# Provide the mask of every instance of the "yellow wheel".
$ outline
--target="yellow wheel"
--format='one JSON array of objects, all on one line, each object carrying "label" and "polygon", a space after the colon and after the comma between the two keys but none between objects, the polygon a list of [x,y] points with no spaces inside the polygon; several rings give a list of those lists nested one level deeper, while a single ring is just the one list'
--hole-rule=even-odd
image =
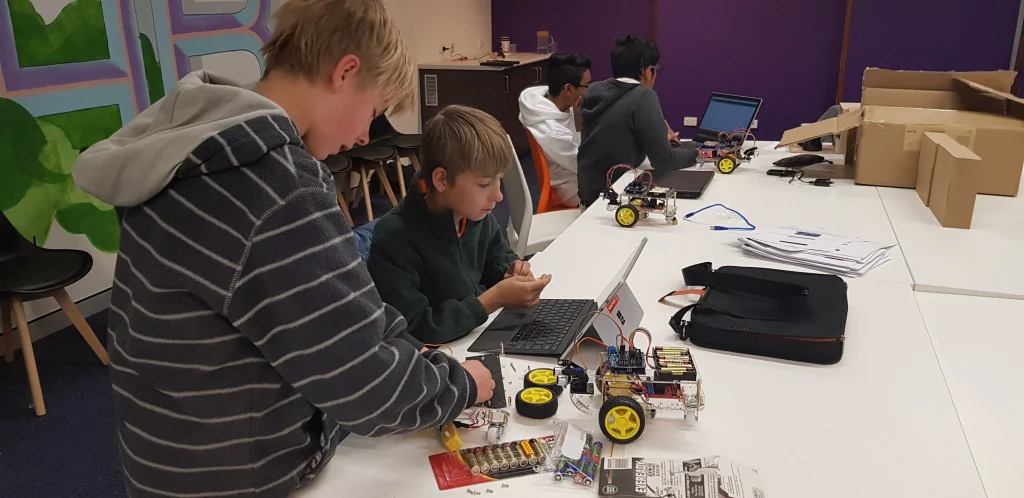
[{"label": "yellow wheel", "polygon": [[522,390],[516,395],[515,405],[517,413],[527,418],[540,419],[545,419],[554,416],[557,411],[558,404],[556,394],[549,389],[541,387],[531,387]]},{"label": "yellow wheel", "polygon": [[622,444],[629,443],[636,440],[642,434],[645,427],[645,413],[643,407],[634,398],[623,396],[609,397],[600,408],[600,426],[603,433],[614,442]]},{"label": "yellow wheel", "polygon": [[636,225],[640,218],[640,214],[637,208],[633,205],[627,204],[619,207],[616,212],[616,220],[620,226],[629,227]]},{"label": "yellow wheel", "polygon": [[553,368],[539,368],[528,371],[524,378],[524,388],[540,387],[553,391],[556,396],[561,394],[562,390],[562,386],[558,385],[558,378]]},{"label": "yellow wheel", "polygon": [[737,165],[736,159],[732,156],[725,156],[718,159],[716,164],[718,170],[722,173],[727,174],[732,173],[735,169]]}]

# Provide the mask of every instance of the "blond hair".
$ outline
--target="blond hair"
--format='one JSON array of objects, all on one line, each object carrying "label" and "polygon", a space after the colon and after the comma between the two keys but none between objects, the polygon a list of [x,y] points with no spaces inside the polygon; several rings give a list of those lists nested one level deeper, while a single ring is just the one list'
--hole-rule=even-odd
[{"label": "blond hair", "polygon": [[478,109],[456,105],[452,105],[445,108],[427,122],[424,128],[419,149],[423,168],[428,179],[436,168],[443,168],[452,182],[460,174],[470,172],[486,177],[501,177],[507,172],[515,158],[509,138],[499,122],[494,117]]},{"label": "blond hair", "polygon": [[359,76],[360,90],[375,86],[394,112],[402,112],[415,107],[415,70],[408,48],[402,40],[397,25],[388,14],[380,0],[288,0],[273,14],[276,22],[271,39],[260,49],[266,61],[264,75],[277,70],[301,76],[312,81],[320,81],[345,55],[354,55],[360,59]]}]

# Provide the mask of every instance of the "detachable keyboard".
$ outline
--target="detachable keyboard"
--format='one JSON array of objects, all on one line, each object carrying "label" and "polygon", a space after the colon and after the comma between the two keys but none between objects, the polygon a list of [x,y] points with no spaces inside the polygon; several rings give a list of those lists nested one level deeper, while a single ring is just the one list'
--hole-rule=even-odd
[{"label": "detachable keyboard", "polygon": [[522,325],[505,346],[506,353],[552,355],[561,353],[564,349],[563,345],[568,337],[575,337],[579,324],[587,317],[583,316],[595,308],[595,303],[591,300],[550,299],[542,301],[533,311],[532,323]]}]

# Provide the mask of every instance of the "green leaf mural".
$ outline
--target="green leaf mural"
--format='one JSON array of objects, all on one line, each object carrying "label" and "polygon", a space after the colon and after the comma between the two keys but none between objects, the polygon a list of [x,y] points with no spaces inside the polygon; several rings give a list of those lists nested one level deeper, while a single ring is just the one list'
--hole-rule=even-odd
[{"label": "green leaf mural", "polygon": [[85,235],[93,246],[102,252],[113,253],[117,252],[120,236],[118,220],[116,214],[112,209],[102,210],[92,203],[76,203],[65,206],[56,213],[56,221],[69,233]]},{"label": "green leaf mural", "polygon": [[26,193],[35,174],[40,169],[39,156],[46,143],[46,139],[30,113],[18,104],[10,100],[0,98],[0,123],[5,123],[0,129],[0,165],[4,165],[0,170],[0,210],[5,211],[15,205]]},{"label": "green leaf mural", "polygon": [[35,119],[16,102],[0,98],[0,122],[12,124],[0,129],[0,164],[6,165],[0,171],[0,209],[24,237],[42,246],[48,238],[54,218],[68,233],[84,235],[101,252],[116,253],[119,243],[119,225],[113,208],[80,190],[74,183],[71,173],[80,148],[95,142],[86,143],[82,140],[104,138],[120,127],[120,118],[115,105],[112,119],[105,108],[88,109]]},{"label": "green leaf mural", "polygon": [[105,60],[110,58],[107,35],[104,23],[102,7],[100,0],[76,0],[65,7],[50,24],[46,24],[29,0],[6,0],[8,4],[18,60],[21,67],[32,67],[99,60]]},{"label": "green leaf mural", "polygon": [[119,105],[111,105],[77,110],[70,112],[49,115],[35,118],[39,121],[52,124],[64,131],[73,149],[78,150],[96,143],[107,138],[122,127],[122,120]]},{"label": "green leaf mural", "polygon": [[160,64],[156,56],[155,50],[151,41],[145,34],[140,33],[139,36],[141,51],[143,59],[145,75],[150,103],[155,103],[165,95]]}]

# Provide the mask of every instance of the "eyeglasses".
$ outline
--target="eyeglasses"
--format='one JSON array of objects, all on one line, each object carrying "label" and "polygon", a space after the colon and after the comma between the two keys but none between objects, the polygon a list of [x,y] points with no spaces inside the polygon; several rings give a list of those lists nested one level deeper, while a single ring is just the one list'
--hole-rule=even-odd
[{"label": "eyeglasses", "polygon": [[662,66],[660,65],[653,65],[655,66],[650,66],[650,68],[652,71],[652,73],[656,75],[662,68]]},{"label": "eyeglasses", "polygon": [[585,85],[581,84],[577,85],[573,85],[576,86],[577,88],[581,88],[586,89],[589,87],[589,84]]}]

